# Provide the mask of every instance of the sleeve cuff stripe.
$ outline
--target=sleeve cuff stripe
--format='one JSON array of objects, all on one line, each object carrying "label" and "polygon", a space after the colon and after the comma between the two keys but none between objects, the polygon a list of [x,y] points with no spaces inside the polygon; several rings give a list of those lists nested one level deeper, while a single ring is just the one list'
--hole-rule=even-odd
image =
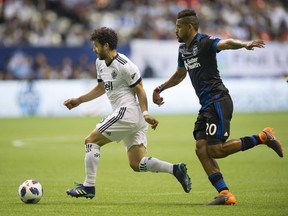
[{"label": "sleeve cuff stripe", "polygon": [[131,88],[132,88],[142,81],[142,80],[141,76],[135,83],[129,86]]}]

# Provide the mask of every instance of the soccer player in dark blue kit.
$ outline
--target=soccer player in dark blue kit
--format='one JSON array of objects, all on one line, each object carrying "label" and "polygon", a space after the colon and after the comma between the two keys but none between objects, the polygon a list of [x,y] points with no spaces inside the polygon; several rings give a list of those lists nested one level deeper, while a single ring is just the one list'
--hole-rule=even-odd
[{"label": "soccer player in dark blue kit", "polygon": [[244,137],[227,141],[230,134],[230,123],[233,111],[233,103],[228,90],[223,83],[218,71],[217,66],[216,53],[222,50],[237,49],[245,48],[250,51],[256,48],[264,48],[265,45],[263,40],[243,41],[232,39],[224,39],[214,38],[204,34],[198,33],[199,22],[195,11],[191,9],[185,9],[178,13],[176,23],[176,34],[177,38],[180,43],[178,57],[178,66],[176,72],[164,83],[156,88],[153,93],[153,102],[159,106],[164,103],[163,97],[159,96],[161,92],[178,84],[185,78],[188,72],[192,84],[199,99],[201,105],[195,125],[193,133],[196,143],[196,154],[200,161],[211,183],[219,193],[217,197],[207,205],[230,205],[236,203],[236,198],[229,190],[220,171],[220,169],[215,159],[222,158],[234,153],[247,150],[254,147],[259,144],[265,144],[276,152],[281,157],[283,157],[283,149],[281,143],[276,137],[273,129],[268,127],[264,129],[258,134]]}]

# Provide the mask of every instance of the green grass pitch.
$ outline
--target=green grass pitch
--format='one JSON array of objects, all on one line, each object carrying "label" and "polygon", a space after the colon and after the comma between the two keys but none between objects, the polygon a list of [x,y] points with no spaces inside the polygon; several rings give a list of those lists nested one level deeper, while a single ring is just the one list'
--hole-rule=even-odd
[{"label": "green grass pitch", "polygon": [[[217,193],[208,180],[195,154],[195,142],[192,136],[192,131],[196,115],[160,115],[156,117],[161,121],[156,131],[149,129],[148,136],[148,151],[147,156],[151,156],[174,163],[185,162],[193,183],[191,192],[187,194],[183,191],[180,185],[172,175],[160,173],[135,173],[130,169],[123,143],[111,143],[102,148],[100,165],[98,169],[97,180],[97,191],[95,199],[72,198],[67,196],[65,190],[74,186],[74,181],[83,182],[84,178],[84,138],[95,126],[101,117],[49,118],[38,118],[0,119],[0,212],[0,216],[13,215],[102,215],[149,215],[153,216],[184,215],[217,215],[221,216],[230,215],[278,215],[288,215],[288,163],[287,154],[281,159],[270,149],[262,145],[248,151],[235,154],[223,159],[218,160],[221,170],[230,189],[235,195],[238,203],[233,206],[206,206],[202,204],[212,200]],[[243,136],[256,134],[267,126],[273,126],[287,153],[288,135],[287,124],[288,112],[281,113],[261,113],[245,114],[235,113],[231,125],[231,139]],[[25,179],[36,179],[43,185],[44,191],[43,199],[37,204],[23,204],[18,197],[18,187]]]}]

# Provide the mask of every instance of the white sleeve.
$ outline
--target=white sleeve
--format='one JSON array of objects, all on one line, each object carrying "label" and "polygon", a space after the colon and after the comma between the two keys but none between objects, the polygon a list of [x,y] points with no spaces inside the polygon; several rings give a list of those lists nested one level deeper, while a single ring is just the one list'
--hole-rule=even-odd
[{"label": "white sleeve", "polygon": [[101,63],[98,58],[97,58],[95,62],[96,72],[96,79],[99,81],[97,82],[102,81],[101,74],[100,75],[100,70],[101,66],[100,68]]},{"label": "white sleeve", "polygon": [[141,79],[141,75],[139,70],[137,66],[132,63],[130,63],[128,64],[123,67],[124,71],[123,70],[124,74],[124,78],[130,87],[131,87],[138,83]]}]

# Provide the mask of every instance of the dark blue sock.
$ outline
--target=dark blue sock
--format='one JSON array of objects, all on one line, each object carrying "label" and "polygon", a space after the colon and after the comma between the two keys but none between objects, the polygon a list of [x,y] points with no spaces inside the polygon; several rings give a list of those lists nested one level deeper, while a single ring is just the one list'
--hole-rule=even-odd
[{"label": "dark blue sock", "polygon": [[216,189],[219,193],[223,190],[229,190],[225,182],[221,173],[219,172],[215,173],[214,173],[208,176],[208,178],[212,184]]},{"label": "dark blue sock", "polygon": [[253,136],[240,138],[240,139],[242,143],[242,151],[244,151],[254,147],[255,146],[262,143],[258,135],[253,135]]}]

